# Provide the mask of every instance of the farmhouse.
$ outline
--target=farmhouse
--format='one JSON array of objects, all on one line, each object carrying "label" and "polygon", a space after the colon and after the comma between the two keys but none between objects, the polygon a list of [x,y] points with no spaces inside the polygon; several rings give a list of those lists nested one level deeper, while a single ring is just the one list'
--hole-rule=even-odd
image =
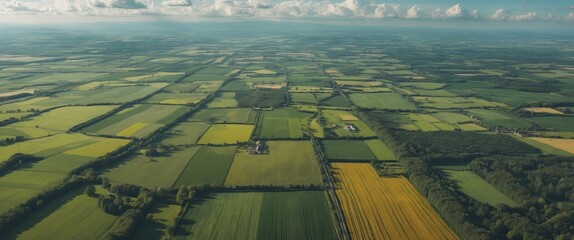
[{"label": "farmhouse", "polygon": [[346,124],[344,128],[348,131],[356,131],[356,128],[351,124]]}]

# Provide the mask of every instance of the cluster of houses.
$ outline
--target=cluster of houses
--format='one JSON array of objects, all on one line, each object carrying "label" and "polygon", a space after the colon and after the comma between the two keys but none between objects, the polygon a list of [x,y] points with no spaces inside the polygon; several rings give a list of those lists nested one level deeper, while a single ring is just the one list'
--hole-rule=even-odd
[{"label": "cluster of houses", "polygon": [[[343,128],[348,131],[353,132],[357,131],[356,127],[354,125],[347,123],[346,123]],[[338,128],[340,126],[336,124],[333,124],[331,127],[334,129]]]}]

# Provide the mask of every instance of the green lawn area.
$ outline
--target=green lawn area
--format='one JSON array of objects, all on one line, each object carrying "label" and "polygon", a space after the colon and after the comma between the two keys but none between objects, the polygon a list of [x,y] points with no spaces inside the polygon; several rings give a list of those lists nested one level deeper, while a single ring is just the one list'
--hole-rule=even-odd
[{"label": "green lawn area", "polygon": [[335,228],[333,224],[333,216],[328,206],[325,193],[321,191],[302,191],[300,192],[264,192],[222,193],[208,194],[188,209],[176,231],[176,239],[305,239],[337,239]]},{"label": "green lawn area", "polygon": [[103,176],[108,178],[113,182],[134,184],[153,189],[157,187],[161,187],[170,188],[176,181],[189,162],[201,147],[192,147],[183,150],[160,155],[156,157],[147,157],[140,153],[115,166],[104,172]]},{"label": "green lawn area", "polygon": [[350,98],[353,103],[358,106],[364,108],[386,109],[389,110],[413,110],[417,108],[406,99],[399,94],[395,93],[354,93],[349,95]]},{"label": "green lawn area", "polygon": [[336,161],[338,160],[343,161],[362,161],[369,162],[376,157],[375,156],[365,141],[359,140],[325,140],[321,142],[326,156],[329,160]]},{"label": "green lawn area", "polygon": [[514,207],[519,205],[507,196],[491,185],[475,174],[469,171],[442,170],[447,174],[448,178],[456,182],[460,188],[459,190],[471,197],[479,201],[487,203],[494,206],[498,204],[503,203],[509,206]]},{"label": "green lawn area", "polygon": [[173,186],[175,187],[191,185],[209,184],[210,185],[219,186],[223,185],[233,160],[237,148],[236,146],[216,147],[202,146],[200,150],[193,156]]},{"label": "green lawn area", "polygon": [[322,183],[322,179],[319,172],[317,162],[310,141],[269,141],[267,143],[269,154],[254,155],[250,155],[247,149],[238,149],[225,182],[226,186],[268,185],[287,186],[294,184],[303,184],[307,185],[311,184],[318,185]]}]

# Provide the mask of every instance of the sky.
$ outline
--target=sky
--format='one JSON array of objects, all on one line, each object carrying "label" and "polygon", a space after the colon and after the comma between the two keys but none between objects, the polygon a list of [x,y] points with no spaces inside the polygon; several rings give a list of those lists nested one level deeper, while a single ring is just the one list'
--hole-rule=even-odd
[{"label": "sky", "polygon": [[108,21],[133,18],[194,20],[201,19],[338,19],[400,20],[415,21],[454,21],[507,22],[549,22],[574,25],[574,0],[0,0],[0,22],[22,23],[33,22],[57,22],[95,20]]}]

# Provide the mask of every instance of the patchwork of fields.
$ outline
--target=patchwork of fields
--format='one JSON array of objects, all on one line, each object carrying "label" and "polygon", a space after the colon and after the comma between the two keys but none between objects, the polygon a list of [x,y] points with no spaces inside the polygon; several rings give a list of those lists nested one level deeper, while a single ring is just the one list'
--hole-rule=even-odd
[{"label": "patchwork of fields", "polygon": [[[56,41],[66,35],[39,33],[51,47],[40,46],[28,35],[1,38],[0,72],[0,239],[110,239],[217,239],[522,239],[564,239],[573,235],[561,225],[570,221],[574,199],[572,176],[574,149],[574,114],[570,41],[539,40],[514,46],[515,37],[498,42],[508,48],[493,47],[483,41],[478,54],[473,37],[447,39],[425,32],[423,41],[412,41],[407,34],[373,33],[348,37],[332,30],[322,36],[311,31],[305,34],[249,37],[200,28],[169,34],[132,36],[121,33],[106,35],[67,34],[68,41]],[[542,63],[556,55],[567,63]],[[142,215],[126,216],[129,208],[141,211]],[[504,52],[515,47],[522,50],[507,56]],[[540,57],[531,58],[533,48]]]}]

